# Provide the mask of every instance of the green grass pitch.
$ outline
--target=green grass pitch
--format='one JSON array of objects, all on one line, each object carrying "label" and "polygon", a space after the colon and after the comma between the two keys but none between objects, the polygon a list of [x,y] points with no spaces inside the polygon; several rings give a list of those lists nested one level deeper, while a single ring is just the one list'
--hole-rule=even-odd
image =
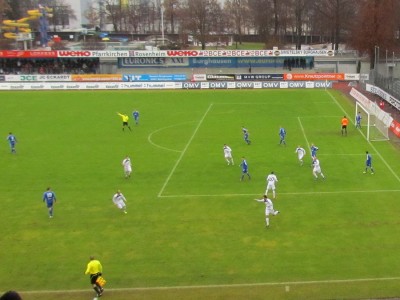
[{"label": "green grass pitch", "polygon": [[[399,150],[389,142],[367,142],[362,134],[350,124],[347,138],[340,135],[340,119],[345,114],[354,120],[354,104],[334,90],[268,90],[202,91],[133,91],[1,92],[0,126],[4,136],[0,159],[0,227],[0,290],[19,290],[25,299],[92,299],[94,294],[84,273],[90,255],[95,255],[102,262],[107,283],[104,298],[112,300],[133,299],[353,299],[399,296],[400,202],[400,169]],[[269,230],[264,227],[264,204],[253,201],[265,192],[265,176],[272,171],[278,175],[277,198],[273,204],[282,213],[272,218]],[[326,180],[313,180],[308,147],[312,142],[320,148],[318,154]],[[48,185],[53,188],[58,198],[53,219],[48,218],[42,195]],[[131,114],[134,109],[141,111],[140,123],[137,127],[131,119],[132,132],[123,132],[118,112]],[[118,188],[128,199],[128,214],[124,215],[112,203],[111,198]],[[134,175],[129,179],[124,178],[121,161],[127,154],[132,158]],[[240,182],[240,159],[244,155],[253,179]],[[17,154],[11,154],[5,138],[10,130],[18,137]],[[225,142],[232,147],[235,166],[228,166],[223,157],[222,147]],[[366,149],[372,154],[375,175],[363,174]],[[299,165],[295,151],[298,144],[308,150],[304,166]],[[279,146],[278,131],[280,124],[287,129],[287,147]],[[249,128],[252,145],[246,145],[242,137],[241,126]]]}]

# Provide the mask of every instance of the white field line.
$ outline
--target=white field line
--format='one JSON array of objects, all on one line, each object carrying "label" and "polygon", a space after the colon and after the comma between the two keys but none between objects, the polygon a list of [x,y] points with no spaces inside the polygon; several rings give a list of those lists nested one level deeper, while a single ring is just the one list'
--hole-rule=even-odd
[{"label": "white field line", "polygon": [[[320,154],[317,156],[365,156],[365,154],[363,153],[352,154],[344,153],[338,153],[334,154],[324,153],[325,154]],[[375,153],[371,153],[369,154],[373,154]]]},{"label": "white field line", "polygon": [[339,118],[342,116],[338,115],[334,115],[336,116],[331,115],[327,116],[328,115],[315,115],[311,116],[302,116],[300,117],[304,119],[305,118]]},{"label": "white field line", "polygon": [[170,173],[164,183],[159,193],[158,192],[158,196],[159,198],[162,194],[172,176],[176,169],[186,152],[188,148],[195,136],[200,127],[209,111],[210,111],[213,105],[213,103],[211,103],[201,119],[200,120],[198,124],[183,150],[182,150],[180,155],[178,159],[172,169]]},{"label": "white field line", "polygon": [[[379,152],[373,145],[370,141],[368,141],[364,134],[360,131],[361,133],[367,141],[370,146],[381,160],[396,179],[400,182],[400,178],[394,171],[390,166]],[[333,95],[327,90],[327,92],[328,94],[337,105],[344,113],[346,115],[347,115],[346,111],[344,109],[337,101]],[[353,121],[351,117],[350,119],[351,121],[354,126],[354,119]]]},{"label": "white field line", "polygon": [[[360,193],[392,193],[392,192],[396,193],[400,192],[400,189],[388,190],[389,189],[385,190],[358,190],[340,191],[336,191],[314,192],[287,192],[279,193],[279,195],[306,195],[337,194]],[[260,196],[260,192],[256,194],[202,194],[194,195],[196,194],[173,195],[160,195],[157,197],[166,198],[178,198],[201,197],[241,197],[245,196],[247,197],[256,196]]]},{"label": "white field line", "polygon": [[158,148],[169,151],[177,152],[181,153],[183,151],[179,150],[173,149],[165,147],[164,147],[153,142],[152,139],[153,134],[157,133],[166,129],[167,129],[179,126],[190,123],[194,123],[192,122],[183,122],[185,123],[181,123],[168,126],[161,128],[158,129],[152,132],[148,135],[148,139],[149,143]]},{"label": "white field line", "polygon": [[[384,277],[380,278],[368,278],[350,279],[322,280],[300,281],[273,282],[255,283],[230,284],[210,285],[193,285],[189,286],[151,287],[122,288],[114,288],[106,289],[106,291],[143,291],[166,290],[174,290],[197,289],[203,289],[226,288],[247,287],[262,286],[301,285],[324,284],[352,283],[362,282],[366,282],[393,281],[400,280],[400,277]],[[21,291],[21,294],[47,294],[70,293],[76,293],[89,292],[89,289],[74,289],[70,290],[53,290],[31,291]],[[91,293],[94,291],[90,291]]]},{"label": "white field line", "polygon": [[300,117],[297,117],[300,127],[304,137],[307,144],[307,149],[310,149],[310,145],[308,140],[303,126],[301,121]]}]

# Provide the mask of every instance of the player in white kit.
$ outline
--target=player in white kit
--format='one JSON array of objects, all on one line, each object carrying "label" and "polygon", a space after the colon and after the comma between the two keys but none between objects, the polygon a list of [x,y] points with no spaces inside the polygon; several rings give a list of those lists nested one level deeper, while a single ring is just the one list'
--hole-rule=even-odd
[{"label": "player in white kit", "polygon": [[130,160],[129,156],[127,156],[123,159],[122,164],[124,170],[125,178],[129,178],[131,176],[132,168],[131,160]]},{"label": "player in white kit", "polygon": [[232,154],[232,149],[226,144],[224,144],[223,149],[224,153],[224,157],[228,164],[229,166],[230,164],[234,165],[234,162]]},{"label": "player in white kit", "polygon": [[300,145],[296,148],[295,153],[297,153],[298,159],[300,163],[301,167],[303,164],[303,159],[306,154],[306,152],[304,148],[303,149]]},{"label": "player in white kit", "polygon": [[274,211],[273,204],[272,200],[267,197],[267,195],[264,195],[262,199],[253,199],[256,201],[260,202],[264,202],[266,206],[265,213],[266,219],[266,227],[269,227],[270,223],[269,222],[269,215],[275,215],[279,214],[279,211],[275,210]]},{"label": "player in white kit", "polygon": [[126,215],[127,213],[126,203],[127,201],[123,194],[122,194],[120,190],[118,190],[116,194],[114,194],[112,201],[119,209],[123,210]]},{"label": "player in white kit", "polygon": [[313,157],[313,171],[312,171],[315,178],[316,179],[318,179],[318,174],[321,175],[322,178],[325,179],[325,177],[323,173],[322,172],[319,160],[318,161],[317,157]]},{"label": "player in white kit", "polygon": [[271,188],[273,195],[274,200],[276,197],[276,191],[275,193],[276,186],[275,186],[278,181],[277,176],[273,173],[275,172],[271,172],[267,177],[266,179],[267,185],[265,195],[268,195],[268,192]]}]

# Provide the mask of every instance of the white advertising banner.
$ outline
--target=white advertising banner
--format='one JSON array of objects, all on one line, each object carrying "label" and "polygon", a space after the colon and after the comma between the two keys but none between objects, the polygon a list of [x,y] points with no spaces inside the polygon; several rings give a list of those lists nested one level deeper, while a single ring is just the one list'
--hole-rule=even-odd
[{"label": "white advertising banner", "polygon": [[400,100],[399,100],[395,98],[394,97],[378,87],[374,86],[375,85],[366,84],[366,89],[367,91],[379,96],[388,102],[393,106],[400,110]]},{"label": "white advertising banner", "polygon": [[8,82],[42,82],[40,81],[47,82],[56,82],[71,81],[71,75],[67,74],[36,74],[34,75],[5,75],[5,81]]},{"label": "white advertising banner", "polygon": [[286,89],[311,88],[332,88],[332,82],[323,81],[307,82],[298,81],[294,82],[287,82],[283,81],[279,82],[243,81],[238,82],[226,81],[214,81],[206,82],[187,81],[183,82],[13,82],[0,82],[0,90],[110,90],[145,89],[269,89],[282,88]]}]

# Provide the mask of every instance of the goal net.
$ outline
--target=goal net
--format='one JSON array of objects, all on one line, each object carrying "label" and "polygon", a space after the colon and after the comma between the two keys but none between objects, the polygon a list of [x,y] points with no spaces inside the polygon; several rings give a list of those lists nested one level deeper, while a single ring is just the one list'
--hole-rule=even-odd
[{"label": "goal net", "polygon": [[[355,123],[356,125],[366,137],[368,141],[382,141],[389,140],[390,115],[383,111],[375,102],[371,101],[368,103],[368,107],[364,105],[360,102],[356,100]],[[357,126],[357,121],[361,116],[360,126]]]}]

